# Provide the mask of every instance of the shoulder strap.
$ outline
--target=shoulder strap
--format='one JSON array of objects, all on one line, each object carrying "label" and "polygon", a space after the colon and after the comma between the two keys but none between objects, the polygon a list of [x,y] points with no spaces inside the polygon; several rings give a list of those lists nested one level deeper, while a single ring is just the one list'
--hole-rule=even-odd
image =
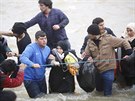
[{"label": "shoulder strap", "polygon": [[56,49],[53,49],[52,52],[53,55],[55,55],[59,62],[62,63],[62,61],[58,54]]}]

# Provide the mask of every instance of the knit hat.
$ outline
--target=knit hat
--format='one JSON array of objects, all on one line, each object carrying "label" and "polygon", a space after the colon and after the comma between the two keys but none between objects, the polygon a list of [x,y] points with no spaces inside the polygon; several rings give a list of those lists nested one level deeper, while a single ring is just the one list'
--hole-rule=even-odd
[{"label": "knit hat", "polygon": [[100,30],[98,25],[97,24],[93,24],[89,26],[87,30],[88,34],[97,35],[101,34],[100,33]]},{"label": "knit hat", "polygon": [[64,51],[68,51],[68,44],[67,44],[63,41],[59,41],[57,44],[57,46],[60,46],[63,50]]},{"label": "knit hat", "polygon": [[38,39],[39,37],[43,37],[46,36],[45,32],[41,31],[37,31],[35,35],[35,38]]},{"label": "knit hat", "polygon": [[20,22],[16,22],[16,24],[15,22],[12,28],[12,32],[20,35],[21,34],[22,34],[26,31],[26,27],[24,23]]}]

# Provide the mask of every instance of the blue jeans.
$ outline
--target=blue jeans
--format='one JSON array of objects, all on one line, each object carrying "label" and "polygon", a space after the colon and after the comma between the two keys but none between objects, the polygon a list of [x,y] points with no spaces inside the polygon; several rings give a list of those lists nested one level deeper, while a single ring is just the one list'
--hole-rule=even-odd
[{"label": "blue jeans", "polygon": [[114,78],[114,70],[110,70],[106,71],[102,73],[98,73],[96,76],[96,90],[99,91],[104,91],[104,95],[107,96],[112,95],[112,86]]},{"label": "blue jeans", "polygon": [[29,97],[34,98],[42,96],[42,95],[47,93],[46,79],[44,78],[43,80],[37,81],[28,80],[24,80],[24,85],[26,89],[29,96]]}]

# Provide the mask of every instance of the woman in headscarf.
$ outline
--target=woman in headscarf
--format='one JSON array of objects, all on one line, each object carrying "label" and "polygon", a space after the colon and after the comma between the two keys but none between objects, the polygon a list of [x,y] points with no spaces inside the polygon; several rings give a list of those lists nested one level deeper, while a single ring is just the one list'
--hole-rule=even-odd
[{"label": "woman in headscarf", "polygon": [[127,42],[128,40],[130,44],[133,49],[135,46],[135,23],[130,23],[128,24],[127,24],[126,28],[123,34],[123,38],[127,40]]},{"label": "woman in headscarf", "polygon": [[[55,58],[55,60],[51,61],[51,64],[53,64],[52,68],[50,72],[49,79],[49,92],[52,93],[74,93],[75,88],[75,84],[74,77],[77,73],[78,72],[77,67],[79,68],[79,65],[77,64],[78,60],[78,56],[77,58],[75,51],[74,50],[70,50],[68,49],[68,45],[63,41],[59,41],[57,44],[57,48],[52,50],[52,54]],[[72,63],[74,64],[69,64]]]},{"label": "woman in headscarf", "polygon": [[[134,83],[135,75],[135,67],[134,62],[128,61],[129,62],[125,61],[122,61],[121,64],[122,73],[124,76],[126,83],[127,86],[132,87],[132,86],[135,82]],[[133,50],[134,48],[135,50],[135,23],[131,23],[127,24],[127,25],[122,37],[127,40],[130,44]],[[122,59],[125,55],[125,51],[123,47],[122,50],[122,55],[121,53]]]}]

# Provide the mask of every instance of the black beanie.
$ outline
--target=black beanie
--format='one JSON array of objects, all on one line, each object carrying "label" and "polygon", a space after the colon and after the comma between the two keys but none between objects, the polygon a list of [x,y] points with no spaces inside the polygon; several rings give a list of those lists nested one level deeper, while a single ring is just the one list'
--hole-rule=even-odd
[{"label": "black beanie", "polygon": [[24,23],[20,22],[16,22],[13,26],[12,28],[12,32],[20,35],[21,34],[22,34],[26,31],[26,27]]},{"label": "black beanie", "polygon": [[57,44],[57,46],[60,46],[63,50],[64,51],[68,51],[68,44],[67,44],[63,41],[59,41]]},{"label": "black beanie", "polygon": [[89,26],[87,30],[88,34],[97,35],[101,34],[100,33],[100,30],[98,25],[97,24],[93,24]]},{"label": "black beanie", "polygon": [[5,74],[10,73],[13,71],[15,71],[17,69],[17,65],[15,61],[11,59],[8,59],[4,61],[0,64],[0,68]]}]

